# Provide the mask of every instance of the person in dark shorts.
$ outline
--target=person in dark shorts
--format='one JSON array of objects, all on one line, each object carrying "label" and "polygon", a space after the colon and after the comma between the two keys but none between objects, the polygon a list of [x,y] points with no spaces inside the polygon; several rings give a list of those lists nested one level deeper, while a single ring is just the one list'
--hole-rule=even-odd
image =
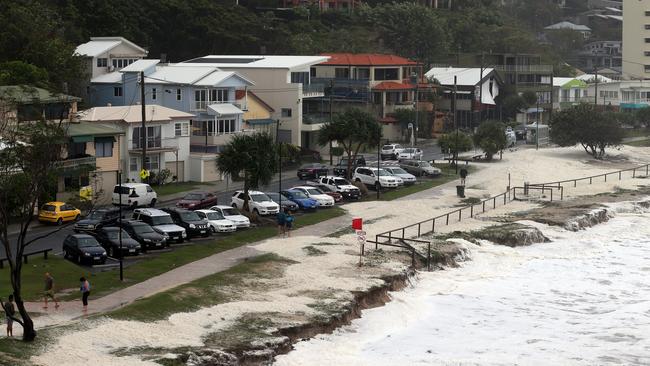
[{"label": "person in dark shorts", "polygon": [[7,327],[7,337],[11,337],[13,336],[13,332],[12,328],[14,319],[15,310],[14,305],[13,303],[14,299],[13,295],[9,295],[8,300],[8,301],[4,303],[4,308],[6,317]]},{"label": "person in dark shorts", "polygon": [[468,176],[468,172],[465,168],[461,168],[460,173],[461,182],[460,183],[461,185],[465,185],[467,174]]},{"label": "person in dark shorts", "polygon": [[291,232],[294,220],[294,216],[292,215],[288,209],[285,209],[285,231],[287,236],[289,237],[291,236]]},{"label": "person in dark shorts", "polygon": [[83,311],[86,312],[87,310],[88,302],[88,298],[90,294],[90,286],[89,282],[85,277],[81,277],[80,280],[80,292],[82,293],[82,297]]},{"label": "person in dark shorts", "polygon": [[52,299],[55,303],[55,308],[59,308],[59,303],[57,298],[54,295],[54,278],[50,275],[49,271],[45,273],[44,288],[44,309],[48,309],[48,297]]},{"label": "person in dark shorts", "polygon": [[277,223],[278,227],[278,236],[284,236],[285,232],[286,216],[286,210],[284,211],[280,210],[276,216]]}]

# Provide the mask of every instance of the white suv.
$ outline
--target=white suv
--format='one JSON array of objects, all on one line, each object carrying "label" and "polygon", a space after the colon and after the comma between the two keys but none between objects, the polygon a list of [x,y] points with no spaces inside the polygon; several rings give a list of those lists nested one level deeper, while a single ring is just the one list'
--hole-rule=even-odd
[{"label": "white suv", "polygon": [[133,206],[134,208],[140,206],[154,206],[157,200],[157,195],[150,185],[142,183],[122,183],[124,184],[114,186],[112,197],[112,204],[114,205]]},{"label": "white suv", "polygon": [[292,190],[296,190],[302,192],[308,197],[317,201],[320,207],[331,207],[335,205],[335,201],[333,197],[329,196],[319,189],[315,187],[305,186],[300,186],[296,187],[293,187]]},{"label": "white suv", "polygon": [[370,187],[374,187],[375,189],[386,188],[391,188],[398,187],[399,183],[398,179],[389,173],[382,169],[375,168],[371,167],[360,167],[355,170],[353,178],[354,181],[361,182]]},{"label": "white suv", "polygon": [[421,149],[417,148],[406,148],[398,154],[398,160],[408,159],[411,160],[421,160],[423,155],[423,151]]},{"label": "white suv", "polygon": [[181,243],[188,237],[185,229],[175,224],[170,214],[158,209],[146,208],[138,208],[133,211],[132,219],[139,220],[148,224],[157,232],[164,236],[168,240],[166,241],[174,240]]},{"label": "white suv", "polygon": [[382,146],[380,154],[381,155],[381,159],[385,159],[389,158],[395,160],[397,160],[399,153],[401,153],[404,149],[401,145],[397,144],[389,144]]},{"label": "white suv", "polygon": [[[272,199],[262,192],[256,191],[249,191],[248,194],[249,199],[248,200],[249,211],[259,215],[273,215],[279,213],[279,206]],[[245,197],[244,191],[235,191],[231,199],[231,205],[236,208],[243,209]]]}]

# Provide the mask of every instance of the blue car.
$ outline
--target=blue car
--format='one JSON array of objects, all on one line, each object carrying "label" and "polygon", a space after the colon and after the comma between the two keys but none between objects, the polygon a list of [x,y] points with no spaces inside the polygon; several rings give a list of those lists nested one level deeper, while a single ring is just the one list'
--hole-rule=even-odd
[{"label": "blue car", "polygon": [[317,201],[307,196],[303,192],[296,190],[290,189],[282,192],[282,194],[292,201],[298,205],[300,209],[305,210],[315,210],[319,205]]}]

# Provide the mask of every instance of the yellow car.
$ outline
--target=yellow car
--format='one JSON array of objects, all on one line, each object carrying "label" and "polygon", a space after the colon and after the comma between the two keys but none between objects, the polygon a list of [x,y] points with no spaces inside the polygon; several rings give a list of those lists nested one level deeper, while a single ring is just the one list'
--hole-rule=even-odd
[{"label": "yellow car", "polygon": [[44,204],[39,211],[38,218],[39,222],[45,222],[56,223],[57,225],[61,225],[64,222],[77,220],[81,215],[81,211],[69,204],[62,202],[49,202]]}]

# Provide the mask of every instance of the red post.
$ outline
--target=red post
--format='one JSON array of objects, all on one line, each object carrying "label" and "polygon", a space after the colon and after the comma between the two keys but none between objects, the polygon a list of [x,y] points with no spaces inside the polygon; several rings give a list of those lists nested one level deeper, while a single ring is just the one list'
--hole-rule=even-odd
[{"label": "red post", "polygon": [[353,218],[352,221],[352,229],[357,230],[362,230],[363,222],[362,218]]}]

